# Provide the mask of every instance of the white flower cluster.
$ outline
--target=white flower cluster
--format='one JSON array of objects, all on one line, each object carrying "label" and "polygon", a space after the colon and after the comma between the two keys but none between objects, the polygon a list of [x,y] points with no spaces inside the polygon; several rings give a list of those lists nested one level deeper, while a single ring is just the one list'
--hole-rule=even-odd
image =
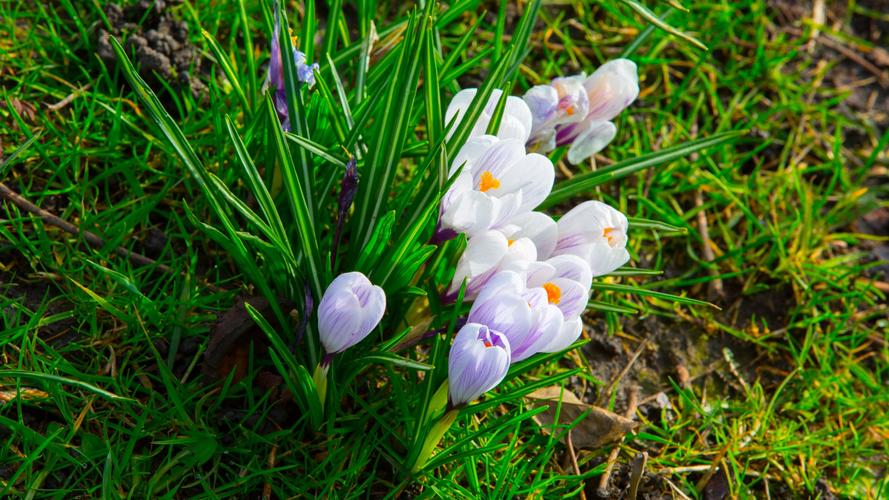
[{"label": "white flower cluster", "polygon": [[[599,201],[585,201],[556,221],[535,209],[549,196],[554,180],[554,166],[546,156],[525,151],[535,130],[533,114],[523,99],[508,97],[497,135],[485,134],[500,96],[496,91],[487,104],[470,137],[451,163],[450,174],[457,177],[442,200],[438,232],[439,240],[462,232],[468,236],[467,246],[458,263],[454,277],[445,295],[445,300],[454,300],[466,281],[465,299],[473,301],[466,326],[474,333],[457,336],[464,342],[481,343],[473,348],[455,346],[462,354],[451,361],[480,362],[488,349],[503,375],[503,349],[508,352],[506,364],[525,359],[539,352],[555,352],[566,348],[580,336],[582,328],[581,316],[588,302],[592,278],[612,272],[630,260],[626,249],[628,221],[619,211]],[[455,116],[460,120],[477,91],[471,88],[457,94],[448,107],[446,121]],[[477,391],[464,384],[455,384],[451,391],[452,404],[464,403],[478,396]],[[503,336],[507,341],[494,341]],[[479,389],[491,384],[478,384]]]}]

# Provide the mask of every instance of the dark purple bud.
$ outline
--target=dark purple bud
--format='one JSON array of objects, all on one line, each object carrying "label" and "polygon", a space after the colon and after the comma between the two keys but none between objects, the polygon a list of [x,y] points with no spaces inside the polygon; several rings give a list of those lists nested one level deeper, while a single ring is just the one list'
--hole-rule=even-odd
[{"label": "dark purple bud", "polygon": [[339,201],[339,208],[341,213],[347,211],[352,202],[357,191],[358,185],[357,162],[354,158],[350,158],[345,167],[345,172],[342,180]]},{"label": "dark purple bud", "polygon": [[348,210],[351,205],[357,191],[359,182],[357,170],[357,160],[353,157],[347,161],[344,175],[341,184],[339,200],[339,215],[335,232],[331,254],[331,269],[335,271],[336,258],[341,237],[341,232]]}]

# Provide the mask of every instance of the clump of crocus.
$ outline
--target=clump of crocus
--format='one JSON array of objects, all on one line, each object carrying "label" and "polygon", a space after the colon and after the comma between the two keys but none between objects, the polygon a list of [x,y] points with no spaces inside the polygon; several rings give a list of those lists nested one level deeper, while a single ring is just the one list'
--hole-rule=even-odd
[{"label": "clump of crocus", "polygon": [[[289,131],[290,125],[284,74],[284,65],[282,49],[280,42],[280,32],[281,26],[279,8],[276,1],[275,10],[275,21],[271,46],[271,54],[265,86],[275,87],[274,98],[275,107],[284,130]],[[294,48],[292,53],[299,81],[306,84],[311,88],[315,82],[314,72],[320,68],[317,63],[307,64],[306,54]],[[293,37],[295,45],[295,37]]]},{"label": "clump of crocus", "polygon": [[528,143],[529,149],[549,152],[559,146],[570,145],[567,157],[570,162],[577,164],[601,150],[615,137],[616,129],[611,120],[632,103],[639,93],[637,66],[629,59],[615,59],[604,64],[588,77],[584,74],[554,79],[549,85],[539,85],[530,89],[524,97],[533,117],[530,137]]}]

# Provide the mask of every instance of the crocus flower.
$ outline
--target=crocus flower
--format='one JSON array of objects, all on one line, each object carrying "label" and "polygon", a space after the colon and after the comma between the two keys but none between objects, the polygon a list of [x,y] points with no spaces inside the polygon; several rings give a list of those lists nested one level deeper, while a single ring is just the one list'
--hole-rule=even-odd
[{"label": "crocus flower", "polygon": [[[271,49],[271,55],[265,87],[271,86],[275,88],[274,103],[284,130],[289,131],[290,127],[284,75],[284,63],[282,57],[282,49],[280,43],[280,15],[276,1],[275,10],[275,21]],[[314,72],[320,67],[317,63],[307,64],[306,54],[294,48],[293,54],[298,80],[307,84],[311,88],[315,82]]]},{"label": "crocus flower", "polygon": [[588,303],[592,274],[587,263],[582,259],[574,255],[558,255],[547,260],[534,263],[528,268],[526,282],[528,287],[539,287],[545,290],[548,302],[556,306],[562,314],[562,321],[557,332],[548,337],[548,343],[538,347],[538,352],[555,352],[565,349],[579,337],[582,330],[582,322],[580,318]]},{"label": "crocus flower", "polygon": [[510,271],[503,271],[494,276],[484,287],[474,302],[467,319],[469,322],[484,324],[506,336],[511,347],[512,362],[520,361],[531,356],[550,343],[553,338],[558,335],[564,321],[562,312],[549,301],[546,289],[538,287],[527,288],[524,275]]},{"label": "crocus flower", "polygon": [[501,232],[491,230],[469,238],[467,246],[457,264],[456,271],[450,286],[443,299],[447,302],[455,300],[465,278],[467,282],[464,298],[470,300],[474,299],[482,288],[497,272],[504,271],[523,272],[529,265],[537,260],[537,249],[529,238],[521,238],[510,241]]},{"label": "crocus flower", "polygon": [[534,150],[540,149],[546,153],[556,148],[556,126],[571,123],[575,123],[585,120],[589,110],[589,102],[586,90],[583,85],[585,75],[577,75],[572,77],[556,78],[548,85],[540,85],[532,87],[523,97],[532,114],[532,130],[528,143],[529,149]]},{"label": "crocus flower", "polygon": [[467,323],[457,332],[449,354],[448,369],[448,394],[450,405],[455,408],[467,404],[498,385],[506,375],[510,364],[510,343],[504,335],[484,325],[473,323]]},{"label": "crocus flower", "polygon": [[[515,139],[524,144],[528,139],[531,132],[532,122],[531,112],[521,98],[508,95],[498,129],[495,135],[501,139]],[[453,135],[477,93],[477,88],[463,89],[455,95],[449,104],[445,114],[445,124],[450,123],[453,118],[457,116],[456,124],[450,128],[447,138],[449,139]],[[470,137],[485,135],[502,94],[502,90],[495,89],[482,111],[471,132]]]},{"label": "crocus flower", "polygon": [[333,355],[339,353],[363,340],[375,328],[382,318],[386,305],[386,297],[383,289],[372,284],[365,275],[359,272],[349,272],[337,276],[324,293],[318,308],[318,324],[320,339],[326,351],[328,360]]},{"label": "crocus flower", "polygon": [[588,77],[583,74],[565,78],[556,78],[550,85],[534,86],[524,97],[532,113],[532,134],[529,140],[529,147],[548,152],[558,146],[570,145],[568,156],[570,163],[579,163],[604,148],[615,137],[616,129],[611,120],[634,101],[639,94],[637,66],[629,59],[615,59],[604,64]]},{"label": "crocus flower", "polygon": [[547,157],[535,153],[527,154],[523,142],[517,139],[498,140],[495,136],[484,135],[469,139],[457,155],[451,166],[451,175],[458,175],[442,200],[438,235],[441,240],[444,234],[466,233],[471,236],[487,230],[499,228],[512,218],[532,210],[545,200],[551,191],[554,180],[554,171],[552,163]]},{"label": "crocus flower", "polygon": [[628,223],[626,216],[619,211],[604,203],[597,201],[588,201],[576,206],[557,221],[558,236],[552,255],[575,255],[586,261],[594,277],[608,274],[628,262],[630,257],[626,248]]}]

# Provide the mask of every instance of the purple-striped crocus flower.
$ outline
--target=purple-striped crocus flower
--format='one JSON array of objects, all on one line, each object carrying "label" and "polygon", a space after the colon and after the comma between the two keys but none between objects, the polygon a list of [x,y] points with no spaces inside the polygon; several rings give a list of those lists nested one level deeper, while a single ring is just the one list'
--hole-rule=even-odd
[{"label": "purple-striped crocus flower", "polygon": [[349,272],[337,276],[325,291],[318,308],[318,324],[320,339],[326,351],[326,355],[323,364],[327,364],[332,356],[343,351],[364,339],[379,323],[384,313],[386,305],[386,297],[383,289],[372,284],[365,275],[359,272]]},{"label": "purple-striped crocus flower", "polygon": [[509,342],[504,335],[484,325],[473,323],[467,323],[459,331],[455,337],[449,354],[448,379],[448,394],[450,407],[460,407],[474,400],[500,383],[508,372],[511,358]]},{"label": "purple-striped crocus flower", "polygon": [[499,228],[509,219],[532,210],[545,200],[550,193],[554,182],[554,170],[552,162],[544,155],[526,152],[524,142],[517,139],[501,140],[489,134],[470,138],[457,154],[451,165],[449,176],[457,176],[441,202],[438,241],[461,232],[471,236],[487,230]]},{"label": "purple-striped crocus flower", "polygon": [[[284,62],[282,56],[282,50],[280,42],[280,15],[276,1],[275,12],[275,21],[271,49],[271,54],[266,82],[266,86],[274,87],[274,103],[284,130],[289,132],[290,126],[284,75]],[[299,81],[305,83],[311,88],[315,82],[314,72],[320,67],[317,63],[307,64],[306,54],[293,48],[293,56]]]},{"label": "purple-striped crocus flower", "polygon": [[577,164],[601,150],[615,137],[616,129],[611,120],[632,103],[639,95],[637,66],[629,59],[615,59],[604,64],[588,77],[584,74],[554,79],[551,84],[535,86],[525,94],[524,99],[532,113],[532,132],[528,142],[529,148],[547,152],[559,146],[569,145],[568,161]]},{"label": "purple-striped crocus flower", "polygon": [[581,203],[562,216],[557,223],[558,235],[552,255],[575,255],[586,261],[594,277],[610,273],[629,261],[630,255],[626,248],[627,242],[628,221],[626,216],[616,209],[602,202],[592,200]]}]

